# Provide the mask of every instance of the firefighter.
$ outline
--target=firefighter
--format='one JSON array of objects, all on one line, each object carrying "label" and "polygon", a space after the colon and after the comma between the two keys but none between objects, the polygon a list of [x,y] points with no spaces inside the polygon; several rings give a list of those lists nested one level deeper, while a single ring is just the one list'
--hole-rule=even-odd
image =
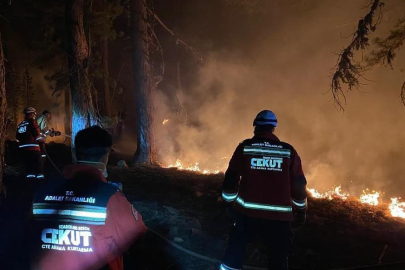
[{"label": "firefighter", "polygon": [[44,179],[43,168],[41,165],[40,143],[44,143],[45,139],[41,134],[37,121],[35,120],[36,114],[35,108],[31,107],[26,107],[23,112],[26,118],[17,126],[16,140],[17,139],[19,143],[19,147],[23,158],[26,170],[26,179]]},{"label": "firefighter", "polygon": [[[45,109],[42,113],[42,115],[38,117],[37,121],[41,132],[41,135],[46,138],[46,136],[54,137],[55,136],[60,136],[62,132],[56,131],[52,128],[48,128],[50,120],[52,119],[52,115],[50,111]],[[47,155],[45,141],[44,139],[44,142],[40,143],[41,157],[41,167],[44,167],[45,162]]]},{"label": "firefighter", "polygon": [[97,126],[78,131],[75,141],[75,152],[77,164],[69,165],[64,169],[63,177],[50,181],[37,190],[33,202],[32,221],[29,233],[32,239],[29,238],[32,269],[39,270],[87,270],[98,269],[123,270],[123,259],[122,254],[128,249],[130,245],[144,234],[146,229],[141,216],[116,186],[108,184],[105,178],[108,159],[112,146],[112,138],[107,131]]},{"label": "firefighter", "polygon": [[279,140],[273,132],[277,126],[277,118],[272,111],[264,110],[257,115],[253,122],[254,130],[253,138],[245,140],[237,147],[230,161],[222,188],[222,198],[225,202],[234,204],[236,212],[234,224],[220,270],[233,270],[242,269],[245,248],[255,237],[260,237],[269,249],[268,260],[268,269],[283,270],[288,269],[288,257],[292,244],[292,233],[290,228],[291,222],[295,220],[301,224],[305,222],[307,206],[306,181],[302,168],[300,157],[292,146]]},{"label": "firefighter", "polygon": [[47,132],[48,130],[48,124],[52,117],[52,115],[50,111],[48,110],[44,110],[42,113],[42,115],[38,117],[37,121],[41,131],[43,134]]}]

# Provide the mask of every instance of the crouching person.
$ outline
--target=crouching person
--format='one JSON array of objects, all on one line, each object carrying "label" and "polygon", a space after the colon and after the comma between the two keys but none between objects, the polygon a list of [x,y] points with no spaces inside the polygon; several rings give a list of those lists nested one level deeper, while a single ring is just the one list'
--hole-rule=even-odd
[{"label": "crouching person", "polygon": [[123,270],[123,254],[133,242],[137,240],[145,233],[146,229],[141,216],[121,192],[115,186],[108,184],[105,178],[106,172],[106,166],[112,145],[112,139],[107,131],[97,126],[93,126],[79,132],[75,138],[76,156],[77,164],[67,166],[61,179],[50,181],[39,189],[34,196],[30,236],[31,269],[40,270],[56,269],[61,270],[94,270],[98,269]]}]

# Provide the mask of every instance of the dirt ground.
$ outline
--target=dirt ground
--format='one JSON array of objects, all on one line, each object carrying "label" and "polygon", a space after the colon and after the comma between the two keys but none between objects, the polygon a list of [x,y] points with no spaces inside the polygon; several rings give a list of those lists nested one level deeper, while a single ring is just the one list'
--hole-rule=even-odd
[{"label": "dirt ground", "polygon": [[[194,257],[175,247],[152,232],[152,230],[186,250],[214,259],[220,260],[225,250],[229,229],[232,223],[226,216],[226,205],[218,201],[223,175],[205,175],[151,166],[137,165],[128,169],[109,166],[109,180],[122,182],[126,196],[142,215],[150,231],[125,254],[125,269],[156,270],[176,269],[193,270],[213,270],[218,268],[218,263]],[[290,257],[290,269],[334,269],[349,268],[377,264],[383,253],[382,263],[405,261],[405,220],[390,217],[384,207],[370,207],[362,205],[355,201],[310,199],[306,226],[293,226],[294,234],[294,251]],[[32,191],[19,174],[22,169],[17,162],[11,162],[6,171],[5,181],[7,189],[7,199],[3,201],[0,207],[0,270],[25,269],[24,255],[23,229],[30,207]],[[266,249],[257,241],[249,245],[245,258],[245,265],[260,267],[266,267]],[[60,169],[70,158],[57,159],[55,153],[61,153],[59,149],[49,153]],[[365,269],[405,269],[405,264],[396,264],[391,266],[384,265]],[[48,164],[47,168],[49,177],[56,176],[58,172]],[[118,158],[113,156],[110,163],[116,164]]]}]

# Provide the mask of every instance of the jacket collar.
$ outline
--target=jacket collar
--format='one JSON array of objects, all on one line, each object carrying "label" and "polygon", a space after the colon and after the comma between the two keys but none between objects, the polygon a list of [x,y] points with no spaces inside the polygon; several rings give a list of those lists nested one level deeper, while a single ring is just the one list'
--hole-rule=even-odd
[{"label": "jacket collar", "polygon": [[265,131],[254,135],[253,139],[255,139],[262,138],[276,141],[280,141],[279,139],[273,132],[269,131]]},{"label": "jacket collar", "polygon": [[72,164],[66,166],[63,171],[63,176],[68,179],[73,179],[78,178],[85,179],[91,181],[100,181],[107,182],[106,178],[105,178],[100,170],[93,166],[86,164]]}]

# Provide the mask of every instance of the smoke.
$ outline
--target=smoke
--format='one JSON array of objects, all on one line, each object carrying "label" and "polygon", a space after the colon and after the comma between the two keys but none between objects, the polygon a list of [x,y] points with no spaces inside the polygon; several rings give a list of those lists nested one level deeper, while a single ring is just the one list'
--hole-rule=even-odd
[{"label": "smoke", "polygon": [[[198,71],[198,79],[191,88],[187,87],[174,93],[163,85],[155,97],[156,119],[156,137],[160,160],[165,164],[173,164],[178,158],[188,164],[199,163],[200,168],[225,169],[231,155],[239,142],[253,135],[252,123],[256,114],[263,109],[272,109],[279,118],[279,125],[275,133],[280,139],[293,145],[301,156],[309,185],[321,190],[342,184],[345,189],[358,194],[364,188],[379,189],[390,195],[400,196],[405,194],[405,182],[401,180],[405,174],[405,167],[400,165],[405,159],[402,145],[405,141],[405,109],[399,98],[400,88],[405,77],[401,70],[405,66],[399,61],[405,57],[404,53],[398,53],[394,71],[383,67],[367,72],[366,77],[373,81],[364,81],[363,92],[353,91],[347,93],[347,104],[345,113],[336,111],[329,92],[331,68],[336,64],[337,56],[331,52],[338,52],[351,40],[341,37],[353,32],[360,17],[367,13],[367,1],[292,1],[280,1],[263,4],[265,15],[257,15],[259,23],[251,28],[259,37],[245,39],[245,45],[235,44],[235,48],[219,49],[213,48]],[[386,35],[388,31],[404,13],[405,9],[400,0],[387,3],[385,16],[374,37]],[[163,119],[171,119],[166,124],[162,124]]]}]

